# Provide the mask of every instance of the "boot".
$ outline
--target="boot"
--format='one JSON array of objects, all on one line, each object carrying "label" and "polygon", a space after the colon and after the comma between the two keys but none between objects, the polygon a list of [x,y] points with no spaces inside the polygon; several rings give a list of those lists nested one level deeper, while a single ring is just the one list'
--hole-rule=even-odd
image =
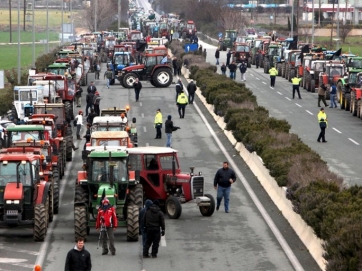
[{"label": "boot", "polygon": [[77,135],[77,140],[81,140],[81,139],[80,135]]}]

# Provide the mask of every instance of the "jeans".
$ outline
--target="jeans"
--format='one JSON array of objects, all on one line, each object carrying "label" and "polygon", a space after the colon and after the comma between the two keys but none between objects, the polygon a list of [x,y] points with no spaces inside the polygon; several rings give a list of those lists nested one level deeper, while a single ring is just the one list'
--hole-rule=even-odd
[{"label": "jeans", "polygon": [[216,65],[219,65],[219,58],[216,58]]},{"label": "jeans", "polygon": [[88,109],[92,109],[93,104],[88,104],[87,102],[86,108],[85,112],[86,110],[86,116],[88,116]]},{"label": "jeans", "polygon": [[77,124],[77,128],[76,133],[77,138],[80,138],[80,133],[82,124],[81,126],[81,124]]},{"label": "jeans", "polygon": [[332,108],[333,107],[337,107],[336,101],[335,100],[336,94],[330,94],[330,107]]},{"label": "jeans", "polygon": [[79,96],[75,96],[76,104],[77,106],[81,107],[81,98],[83,97]]},{"label": "jeans", "polygon": [[231,186],[227,187],[224,187],[218,186],[217,193],[217,207],[219,207],[223,198],[224,198],[224,203],[225,211],[228,212],[229,210],[229,200],[231,188]]},{"label": "jeans", "polygon": [[110,86],[111,78],[107,78],[106,85],[108,89]]},{"label": "jeans", "polygon": [[172,133],[166,133],[167,140],[166,145],[166,147],[171,147],[172,139]]},{"label": "jeans", "polygon": [[195,93],[193,92],[194,93],[189,93],[188,99],[188,103],[191,104],[193,104],[194,98]]},{"label": "jeans", "polygon": [[245,73],[241,73],[241,81],[246,81]]},{"label": "jeans", "polygon": [[231,79],[235,79],[236,76],[236,72],[234,71],[230,71],[230,77]]},{"label": "jeans", "polygon": [[226,75],[226,71],[221,71],[223,75]]}]

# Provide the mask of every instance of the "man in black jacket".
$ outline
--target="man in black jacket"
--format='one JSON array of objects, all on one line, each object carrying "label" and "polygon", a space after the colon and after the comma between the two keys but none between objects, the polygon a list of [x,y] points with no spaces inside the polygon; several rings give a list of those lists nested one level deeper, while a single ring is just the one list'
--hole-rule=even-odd
[{"label": "man in black jacket", "polygon": [[177,104],[177,99],[179,94],[183,92],[183,86],[182,82],[180,78],[178,78],[178,80],[175,86],[176,90],[176,95],[175,100]]},{"label": "man in black jacket", "polygon": [[189,93],[188,100],[189,104],[193,104],[194,98],[195,93],[197,88],[195,83],[191,80],[187,87],[188,95]]},{"label": "man in black jacket", "polygon": [[88,109],[92,109],[93,107],[93,103],[94,93],[92,91],[88,90],[88,94],[86,96],[86,105],[87,103],[86,108],[86,116],[88,116]]},{"label": "man in black jacket", "polygon": [[97,115],[94,110],[95,109],[91,109],[90,113],[87,118],[86,121],[87,119],[87,124],[88,122],[91,126],[93,123],[94,118],[97,116]]},{"label": "man in black jacket", "polygon": [[236,65],[234,61],[228,66],[230,74],[230,78],[235,80],[236,76],[237,65]]},{"label": "man in black jacket", "polygon": [[216,209],[218,212],[222,199],[223,198],[224,198],[224,202],[225,212],[229,214],[229,199],[231,188],[231,184],[235,183],[236,179],[236,176],[234,171],[228,167],[228,162],[223,162],[223,168],[219,169],[216,174],[214,180],[214,188],[217,189],[217,205]]},{"label": "man in black jacket", "polygon": [[74,248],[69,251],[66,258],[65,269],[65,271],[91,271],[92,268],[91,257],[90,253],[84,248],[84,239],[80,237],[78,238],[77,239],[77,243]]},{"label": "man in black jacket", "polygon": [[167,140],[166,145],[166,147],[171,147],[172,139],[172,132],[175,131],[180,128],[173,125],[172,116],[170,115],[168,115],[167,120],[165,122],[165,131]]},{"label": "man in black jacket", "polygon": [[138,78],[136,78],[134,83],[133,84],[134,89],[135,93],[135,99],[137,103],[139,100],[139,95],[142,88],[142,85]]},{"label": "man in black jacket", "polygon": [[[144,218],[144,225],[146,228],[147,235],[146,236],[146,242],[143,248],[143,258],[150,258],[148,252],[152,243],[152,258],[157,258],[159,244],[161,236],[165,236],[165,227],[164,216],[162,212],[159,207],[159,201],[155,200],[153,204],[146,212]],[[161,227],[161,232],[159,231]]]}]

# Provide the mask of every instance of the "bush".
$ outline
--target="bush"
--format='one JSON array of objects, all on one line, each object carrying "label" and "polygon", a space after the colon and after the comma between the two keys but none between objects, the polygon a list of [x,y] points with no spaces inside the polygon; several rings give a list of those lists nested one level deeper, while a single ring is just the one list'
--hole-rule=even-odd
[{"label": "bush", "polygon": [[12,107],[13,102],[14,100],[14,96],[13,87],[11,84],[7,84],[3,90],[1,91],[0,98],[0,116],[3,116],[7,114],[7,110],[8,112]]}]

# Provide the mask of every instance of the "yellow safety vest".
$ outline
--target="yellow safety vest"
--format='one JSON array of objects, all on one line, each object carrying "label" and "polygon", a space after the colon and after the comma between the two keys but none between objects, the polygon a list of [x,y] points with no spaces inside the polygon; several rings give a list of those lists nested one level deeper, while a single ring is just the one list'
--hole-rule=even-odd
[{"label": "yellow safety vest", "polygon": [[177,100],[177,104],[183,105],[188,104],[188,100],[185,94],[184,93],[180,93],[178,96]]},{"label": "yellow safety vest", "polygon": [[327,116],[325,112],[323,113],[321,110],[318,114],[317,119],[318,117],[318,121],[319,123],[322,122],[326,122],[327,126],[328,125],[327,118]]},{"label": "yellow safety vest", "polygon": [[161,112],[158,112],[155,117],[154,125],[155,124],[162,124],[162,116]]},{"label": "yellow safety vest", "polygon": [[294,77],[293,79],[292,77],[292,84],[295,85],[299,85],[299,84],[301,80],[301,78]]},{"label": "yellow safety vest", "polygon": [[269,72],[270,76],[274,76],[278,75],[278,72],[274,67],[270,69]]}]

